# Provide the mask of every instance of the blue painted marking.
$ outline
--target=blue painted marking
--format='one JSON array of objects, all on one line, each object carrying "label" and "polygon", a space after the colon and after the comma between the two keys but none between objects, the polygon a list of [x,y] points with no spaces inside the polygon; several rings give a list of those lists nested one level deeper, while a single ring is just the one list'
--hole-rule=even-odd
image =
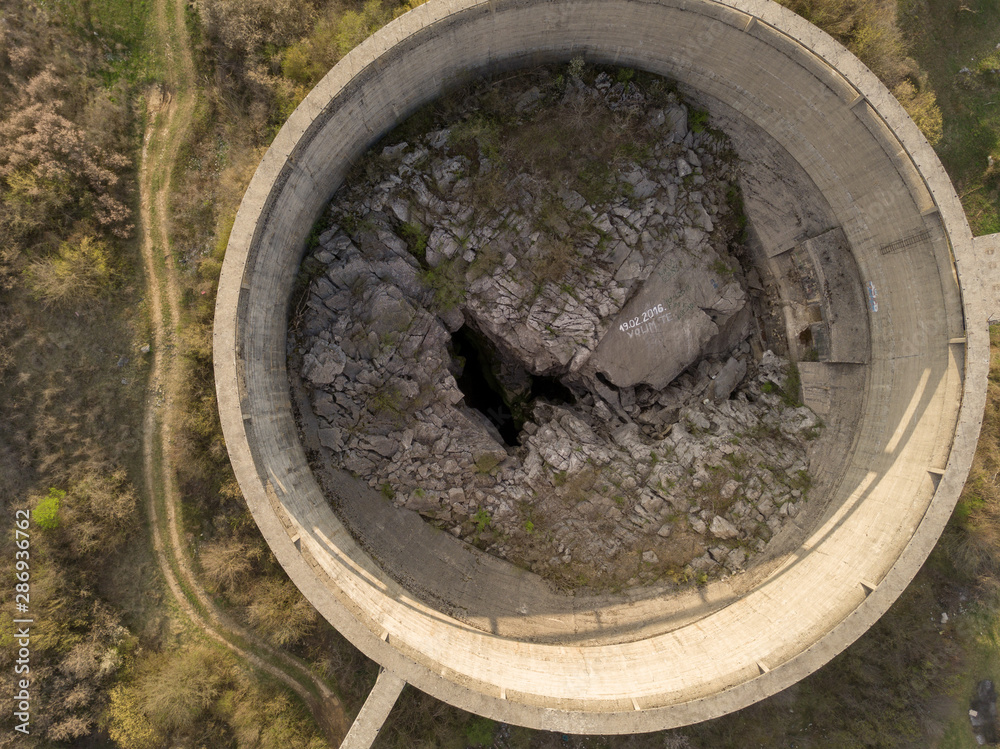
[{"label": "blue painted marking", "polygon": [[872,312],[878,312],[877,291],[873,283],[870,280],[867,284],[867,289],[870,307]]}]

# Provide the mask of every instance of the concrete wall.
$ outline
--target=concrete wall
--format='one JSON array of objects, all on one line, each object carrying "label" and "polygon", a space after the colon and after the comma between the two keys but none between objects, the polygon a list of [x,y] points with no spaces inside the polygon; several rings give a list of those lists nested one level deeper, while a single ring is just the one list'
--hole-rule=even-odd
[{"label": "concrete wall", "polygon": [[[981,286],[960,282],[977,263],[972,237],[954,190],[929,146],[890,94],[858,61],[819,30],[767,0],[432,0],[385,28],[346,57],[300,105],[267,152],[247,192],[232,232],[219,288],[215,336],[216,378],[223,428],[236,474],[255,519],[286,571],[323,615],[360,649],[414,686],[465,709],[509,722],[572,732],[639,732],[704,720],[752,703],[810,674],[861,635],[893,602],[923,563],[948,519],[968,472],[982,419],[988,358],[985,299]],[[863,282],[875,288],[878,309],[867,311],[872,347],[862,420],[832,500],[801,546],[718,607],[692,596],[646,600],[651,613],[674,623],[655,631],[582,641],[575,636],[583,617],[527,608],[517,616],[531,619],[547,632],[544,642],[524,640],[459,621],[420,601],[376,565],[336,520],[306,464],[291,412],[285,364],[286,304],[305,238],[352,161],[400,119],[450,86],[484,71],[576,57],[663,73],[720,102],[769,132],[823,193],[850,245]],[[890,249],[918,233],[926,239],[902,250]]]}]

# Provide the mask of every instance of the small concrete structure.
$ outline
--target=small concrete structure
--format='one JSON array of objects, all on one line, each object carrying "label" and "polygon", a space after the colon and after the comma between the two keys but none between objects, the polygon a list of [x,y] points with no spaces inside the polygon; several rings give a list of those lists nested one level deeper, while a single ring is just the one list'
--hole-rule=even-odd
[{"label": "small concrete structure", "polygon": [[[233,468],[255,519],[285,570],[316,608],[355,645],[401,680],[463,709],[499,720],[564,732],[631,733],[684,725],[727,713],[769,696],[818,669],[867,630],[909,583],[931,551],[955,505],[972,461],[984,409],[989,353],[987,318],[994,313],[997,238],[973,240],[958,197],[931,148],[886,88],[840,45],[796,15],[768,0],[432,0],[390,24],[343,59],[304,100],[275,139],[248,188],[231,234],[219,287],[214,344],[220,415]],[[407,569],[405,549],[393,560],[378,559],[339,522],[310,470],[292,413],[286,365],[287,304],[308,232],[351,164],[398,121],[454,85],[486,72],[574,58],[646,69],[673,78],[716,116],[759,134],[736,143],[741,154],[774,153],[819,197],[812,214],[790,189],[786,201],[761,188],[756,197],[788,212],[789,220],[755,228],[769,258],[796,251],[832,276],[830,297],[816,296],[817,321],[827,326],[830,359],[804,370],[807,396],[828,405],[848,390],[864,398],[854,428],[843,431],[843,455],[826,468],[827,501],[801,528],[796,545],[741,575],[687,592],[638,591],[607,599],[559,597],[508,564],[480,564],[473,555],[438,557],[453,573],[445,602],[425,569]],[[862,288],[833,292],[847,260],[832,261],[837,246],[848,247]],[[382,715],[391,682],[365,715]]]}]

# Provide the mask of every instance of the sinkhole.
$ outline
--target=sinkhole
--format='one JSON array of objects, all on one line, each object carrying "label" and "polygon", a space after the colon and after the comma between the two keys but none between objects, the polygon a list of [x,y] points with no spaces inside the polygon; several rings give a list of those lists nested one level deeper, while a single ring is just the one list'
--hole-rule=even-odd
[{"label": "sinkhole", "polygon": [[576,399],[571,390],[553,376],[533,375],[519,362],[503,355],[489,338],[471,326],[464,325],[452,334],[451,349],[456,368],[461,370],[455,380],[468,406],[480,412],[496,427],[507,446],[517,446],[524,423],[530,419],[536,401],[540,399],[554,405],[575,403]]}]

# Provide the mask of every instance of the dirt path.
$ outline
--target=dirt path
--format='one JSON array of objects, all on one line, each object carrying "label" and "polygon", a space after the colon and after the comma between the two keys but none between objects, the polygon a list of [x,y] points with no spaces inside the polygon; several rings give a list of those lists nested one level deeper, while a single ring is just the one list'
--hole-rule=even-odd
[{"label": "dirt path", "polygon": [[144,137],[139,179],[142,245],[153,334],[153,352],[149,394],[143,429],[143,451],[148,513],[156,558],[168,586],[180,609],[211,638],[226,646],[255,667],[281,681],[301,696],[332,745],[337,747],[346,732],[347,722],[343,707],[331,689],[302,662],[272,647],[227,617],[214,604],[195,575],[181,537],[180,498],[174,479],[171,445],[174,395],[180,377],[176,337],[180,319],[179,286],[168,231],[168,204],[173,168],[197,101],[194,66],[185,26],[185,0],[156,0],[153,21],[154,44],[161,47],[168,84],[151,88],[147,95],[148,121]]}]

